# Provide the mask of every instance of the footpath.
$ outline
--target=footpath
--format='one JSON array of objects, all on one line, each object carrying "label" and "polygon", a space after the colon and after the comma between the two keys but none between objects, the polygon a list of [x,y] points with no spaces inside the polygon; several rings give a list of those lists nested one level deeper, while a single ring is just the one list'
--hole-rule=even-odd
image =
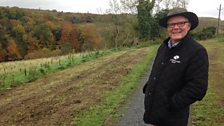
[{"label": "footpath", "polygon": [[[142,91],[144,85],[147,81],[150,74],[150,71],[151,67],[150,67],[140,81],[140,83],[138,87],[134,93],[133,96],[129,96],[131,97],[127,100],[127,102],[123,107],[121,110],[122,110],[122,116],[120,120],[116,126],[153,126],[151,125],[146,124],[143,122],[144,104],[144,95]],[[188,126],[191,126],[191,117],[190,115]]]},{"label": "footpath", "polygon": [[132,97],[131,95],[130,98],[126,101],[128,101],[126,105],[122,108],[122,115],[121,119],[118,123],[117,126],[151,126],[149,125],[144,124],[143,120],[144,106],[144,95],[142,91],[142,89],[144,85],[148,79],[150,72],[150,68],[149,68],[147,73],[143,76],[138,87]]}]

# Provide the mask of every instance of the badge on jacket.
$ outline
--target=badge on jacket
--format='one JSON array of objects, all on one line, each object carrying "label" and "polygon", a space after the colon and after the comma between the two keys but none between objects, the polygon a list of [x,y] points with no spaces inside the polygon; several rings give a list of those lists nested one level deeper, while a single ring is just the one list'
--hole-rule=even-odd
[{"label": "badge on jacket", "polygon": [[170,58],[170,62],[174,64],[177,63],[181,63],[181,61],[179,61],[180,57],[181,56],[175,55],[171,60]]}]

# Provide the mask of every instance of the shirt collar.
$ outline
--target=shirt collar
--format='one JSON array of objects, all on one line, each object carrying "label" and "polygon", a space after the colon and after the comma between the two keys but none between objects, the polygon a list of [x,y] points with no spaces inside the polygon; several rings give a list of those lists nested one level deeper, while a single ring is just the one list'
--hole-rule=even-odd
[{"label": "shirt collar", "polygon": [[168,42],[168,46],[170,49],[175,47],[176,46],[181,42],[179,41],[177,42],[173,44],[172,45],[171,38]]}]

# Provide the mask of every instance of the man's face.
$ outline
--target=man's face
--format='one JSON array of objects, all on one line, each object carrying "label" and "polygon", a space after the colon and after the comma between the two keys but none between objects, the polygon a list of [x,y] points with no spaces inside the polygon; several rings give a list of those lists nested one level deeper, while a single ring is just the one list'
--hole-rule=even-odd
[{"label": "man's face", "polygon": [[185,37],[188,32],[189,31],[191,26],[190,23],[187,18],[186,18],[182,16],[174,16],[176,17],[172,17],[168,20],[167,24],[167,28],[168,34],[170,37],[172,42],[174,43],[180,40]]}]

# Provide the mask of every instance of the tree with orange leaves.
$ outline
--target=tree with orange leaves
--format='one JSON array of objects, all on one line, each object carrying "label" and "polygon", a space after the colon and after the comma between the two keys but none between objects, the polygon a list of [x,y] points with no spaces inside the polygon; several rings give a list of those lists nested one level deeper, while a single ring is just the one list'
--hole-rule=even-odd
[{"label": "tree with orange leaves", "polygon": [[8,55],[9,59],[7,60],[12,60],[21,59],[22,58],[20,54],[19,50],[16,43],[14,39],[10,39],[8,42],[7,51],[8,51]]},{"label": "tree with orange leaves", "polygon": [[83,40],[82,45],[82,50],[95,50],[100,48],[101,46],[101,41],[100,36],[97,31],[96,28],[97,27],[93,24],[89,23],[87,24],[82,26],[81,28],[80,35]]},{"label": "tree with orange leaves", "polygon": [[79,51],[79,44],[78,39],[76,26],[74,24],[68,23],[64,23],[62,27],[61,34],[61,36],[60,41],[62,45],[66,43],[70,43],[68,44],[71,45],[72,49],[75,49],[75,51]]}]

